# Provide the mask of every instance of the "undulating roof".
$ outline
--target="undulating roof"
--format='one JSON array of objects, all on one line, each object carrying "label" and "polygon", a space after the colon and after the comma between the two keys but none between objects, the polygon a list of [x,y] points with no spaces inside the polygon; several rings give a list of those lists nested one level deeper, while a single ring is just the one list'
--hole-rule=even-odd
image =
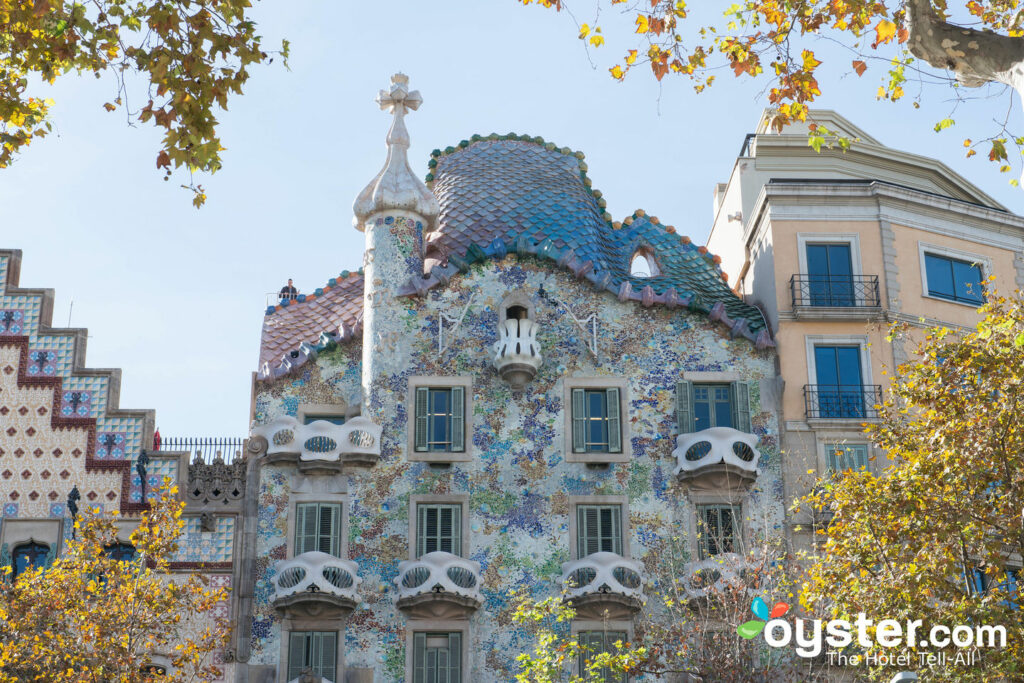
[{"label": "undulating roof", "polygon": [[[448,282],[455,273],[468,271],[472,263],[513,253],[546,259],[625,301],[633,300],[645,306],[687,307],[727,326],[733,336],[745,336],[761,347],[773,345],[760,310],[743,302],[728,285],[717,258],[641,210],[621,222],[612,222],[600,192],[592,189],[583,155],[536,138],[491,135],[472,139],[432,154],[426,179],[441,208],[436,228],[425,236],[425,277],[412,277],[399,292],[404,295],[421,295],[430,289]],[[264,324],[260,358],[260,377],[279,376],[298,366],[327,344],[353,337],[361,325],[363,275],[343,273],[342,278],[304,298],[268,309]],[[635,277],[630,274],[632,257],[639,249],[654,257],[660,274],[653,277]]]}]

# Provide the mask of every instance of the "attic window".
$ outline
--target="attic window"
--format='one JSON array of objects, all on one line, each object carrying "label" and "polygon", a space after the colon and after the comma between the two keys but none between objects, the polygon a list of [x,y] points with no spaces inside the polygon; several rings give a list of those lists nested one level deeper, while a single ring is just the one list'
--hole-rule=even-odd
[{"label": "attic window", "polygon": [[525,319],[529,317],[527,308],[519,305],[508,306],[506,310],[506,319]]},{"label": "attic window", "polygon": [[646,247],[638,248],[634,253],[630,263],[630,276],[640,278],[648,278],[660,275],[660,270],[651,249]]}]

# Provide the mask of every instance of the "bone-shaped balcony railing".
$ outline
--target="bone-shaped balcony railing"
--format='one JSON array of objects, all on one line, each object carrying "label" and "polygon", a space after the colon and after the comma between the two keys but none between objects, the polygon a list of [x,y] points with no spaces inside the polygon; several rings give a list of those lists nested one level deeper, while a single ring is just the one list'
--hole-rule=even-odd
[{"label": "bone-shaped balcony railing", "polygon": [[540,346],[536,339],[538,324],[530,319],[508,319],[499,328],[499,339],[493,346],[495,354],[494,364],[503,378],[511,384],[513,388],[520,389],[535,376],[542,363]]},{"label": "bone-shaped balcony railing", "polygon": [[347,456],[380,456],[380,440],[382,428],[367,418],[359,416],[350,419],[340,425],[324,420],[317,420],[305,425],[293,417],[285,416],[253,429],[251,435],[264,437],[268,443],[267,454],[298,453],[301,461],[336,461]]},{"label": "bone-shaped balcony railing", "polygon": [[750,479],[756,478],[758,462],[760,455],[757,449],[757,436],[727,427],[715,427],[692,433],[682,434],[677,437],[677,445],[673,452],[678,464],[674,472],[676,476],[692,476],[708,466],[725,465],[736,469]]},{"label": "bone-shaped balcony railing", "polygon": [[611,594],[643,601],[642,585],[643,581],[642,566],[638,561],[610,552],[602,551],[562,564],[563,582],[568,588],[569,599],[592,595]]},{"label": "bone-shaped balcony railing", "polygon": [[479,562],[466,559],[447,552],[435,551],[424,555],[415,560],[402,561],[399,565],[399,576],[394,580],[398,588],[399,600],[410,598],[429,593],[446,594],[467,598],[482,604],[483,600],[480,590],[480,567]]},{"label": "bone-shaped balcony railing", "polygon": [[359,603],[358,587],[361,581],[357,574],[357,565],[352,561],[343,559],[318,551],[311,551],[299,555],[291,559],[279,561],[272,582],[275,590],[274,601],[305,593],[321,593],[347,599],[355,603]]},{"label": "bone-shaped balcony railing", "polygon": [[684,571],[680,583],[690,599],[700,599],[733,594],[737,591],[751,592],[747,579],[746,572],[748,565],[744,556],[737,553],[722,553],[684,566]]}]

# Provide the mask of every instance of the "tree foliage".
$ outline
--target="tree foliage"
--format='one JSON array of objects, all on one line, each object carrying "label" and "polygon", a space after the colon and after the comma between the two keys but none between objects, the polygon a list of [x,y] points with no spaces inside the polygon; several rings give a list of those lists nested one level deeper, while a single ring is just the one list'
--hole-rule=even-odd
[{"label": "tree foliage", "polygon": [[[255,23],[250,19],[250,0],[44,0],[0,0],[0,168],[7,167],[28,144],[52,131],[49,115],[53,102],[38,95],[41,81],[52,83],[59,77],[71,73],[112,74],[115,92],[103,106],[109,111],[124,110],[130,122],[151,123],[163,131],[163,139],[154,161],[167,180],[175,168],[189,172],[188,187],[194,192],[193,203],[198,207],[206,200],[203,188],[191,181],[192,172],[216,172],[221,166],[222,143],[217,131],[216,109],[226,110],[230,96],[240,94],[253,65],[274,59],[264,48]],[[148,81],[143,92],[133,92],[137,74]],[[288,44],[285,40],[279,53],[287,60]]]},{"label": "tree foliage", "polygon": [[[638,663],[646,654],[645,648],[617,641],[614,652],[593,652],[575,635],[567,632],[576,612],[563,597],[550,597],[540,601],[523,598],[518,602],[512,617],[513,622],[526,628],[535,637],[536,645],[533,651],[519,654],[516,659],[521,669],[515,680],[519,683],[604,683],[636,669]],[[581,659],[585,662],[582,670],[578,667]]]},{"label": "tree foliage", "polygon": [[[628,16],[635,35],[621,48],[619,61],[608,69],[613,78],[620,81],[636,68],[646,67],[658,81],[673,75],[688,78],[698,93],[713,85],[719,72],[766,81],[766,99],[776,112],[772,124],[780,130],[789,123],[807,120],[809,106],[822,94],[818,71],[825,59],[815,51],[825,40],[839,45],[846,54],[841,71],[859,77],[872,70],[879,75],[878,99],[896,102],[906,97],[912,79],[915,85],[940,84],[957,101],[968,99],[959,89],[992,82],[1006,84],[1024,96],[1020,65],[1024,62],[1024,11],[1019,0],[963,0],[957,4],[941,0],[742,0],[713,9],[685,0],[574,0],[573,8],[594,8],[595,23],[579,23],[579,38],[595,49],[605,45],[610,33],[597,23],[603,7]],[[1024,151],[1024,136],[1011,134],[1005,117],[996,131],[983,139],[963,141],[969,157],[982,148],[1005,172],[1011,169],[1006,147],[1011,140]],[[567,9],[571,0],[517,0],[526,5],[535,3],[558,10]],[[832,132],[812,126],[812,143],[833,139]],[[937,132],[954,125],[952,116],[944,116],[934,125]],[[911,98],[917,108],[921,96]]]},{"label": "tree foliage", "polygon": [[[142,517],[138,527],[131,535],[136,557],[126,562],[112,558],[107,549],[117,541],[115,519],[94,512],[77,521],[75,538],[68,540],[63,553],[48,567],[36,567],[20,573],[13,583],[9,577],[0,582],[0,683],[134,683],[211,681],[221,676],[212,654],[226,646],[229,631],[225,620],[213,617],[213,609],[227,598],[225,589],[211,589],[206,578],[198,574],[168,575],[168,564],[184,525],[180,517],[185,504],[178,501],[175,488],[163,489],[159,498]],[[168,658],[174,668],[164,676],[146,672],[156,653]]]},{"label": "tree foliage", "polygon": [[[1020,567],[1024,541],[1024,366],[1024,301],[1020,293],[1011,300],[994,297],[980,310],[984,317],[973,332],[960,334],[945,328],[931,330],[917,349],[919,359],[899,367],[879,423],[868,427],[872,438],[894,463],[879,477],[867,472],[851,472],[825,485],[803,504],[832,513],[816,563],[812,566],[803,598],[807,607],[825,618],[848,618],[860,612],[877,619],[923,620],[923,634],[934,625],[1001,625],[1007,628],[1007,648],[983,648],[975,666],[919,665],[917,669],[931,681],[1022,680],[1024,672],[1024,598],[1006,572]],[[880,680],[891,676],[893,671],[874,670]],[[915,652],[934,648],[903,649],[919,662]]]}]

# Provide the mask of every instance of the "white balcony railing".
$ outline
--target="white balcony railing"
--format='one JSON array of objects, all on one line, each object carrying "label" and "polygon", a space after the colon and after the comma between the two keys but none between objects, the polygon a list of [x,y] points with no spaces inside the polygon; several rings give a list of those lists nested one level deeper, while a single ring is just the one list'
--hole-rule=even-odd
[{"label": "white balcony railing", "polygon": [[682,434],[677,437],[677,445],[673,452],[678,464],[674,472],[680,479],[696,478],[705,473],[736,474],[742,482],[749,483],[757,478],[760,453],[757,449],[757,436],[726,427],[716,427],[692,433]]},{"label": "white balcony railing", "polygon": [[333,596],[339,604],[353,607],[359,603],[358,587],[361,582],[356,563],[343,559],[319,551],[305,552],[291,559],[278,561],[273,579],[275,605],[285,601],[291,603],[303,598],[318,599],[322,596]]},{"label": "white balcony railing", "polygon": [[501,376],[516,390],[522,389],[527,383],[535,377],[542,363],[540,344],[536,341],[537,323],[529,319],[507,319],[499,328],[499,339],[494,345],[495,358],[493,363]]},{"label": "white balcony railing", "polygon": [[336,462],[340,460],[353,460],[376,461],[380,455],[382,428],[367,418],[359,416],[350,419],[340,425],[324,420],[317,420],[305,425],[291,416],[278,418],[267,424],[255,427],[251,435],[265,438],[267,442],[267,455],[284,454],[298,454],[300,461],[313,462]]},{"label": "white balcony railing", "polygon": [[467,599],[481,605],[483,600],[480,590],[480,567],[479,562],[469,560],[447,552],[435,551],[424,555],[415,560],[402,561],[399,565],[399,574],[395,581],[398,588],[399,602],[428,594],[439,596],[453,596]]},{"label": "white balcony railing", "polygon": [[703,600],[745,592],[752,592],[745,578],[748,563],[743,555],[736,553],[722,553],[703,560],[689,563],[684,566],[680,583],[689,599],[694,600]]},{"label": "white balcony railing", "polygon": [[562,564],[563,582],[567,586],[569,599],[593,596],[612,595],[643,602],[642,586],[643,582],[642,566],[638,561],[609,552],[599,552]]}]

